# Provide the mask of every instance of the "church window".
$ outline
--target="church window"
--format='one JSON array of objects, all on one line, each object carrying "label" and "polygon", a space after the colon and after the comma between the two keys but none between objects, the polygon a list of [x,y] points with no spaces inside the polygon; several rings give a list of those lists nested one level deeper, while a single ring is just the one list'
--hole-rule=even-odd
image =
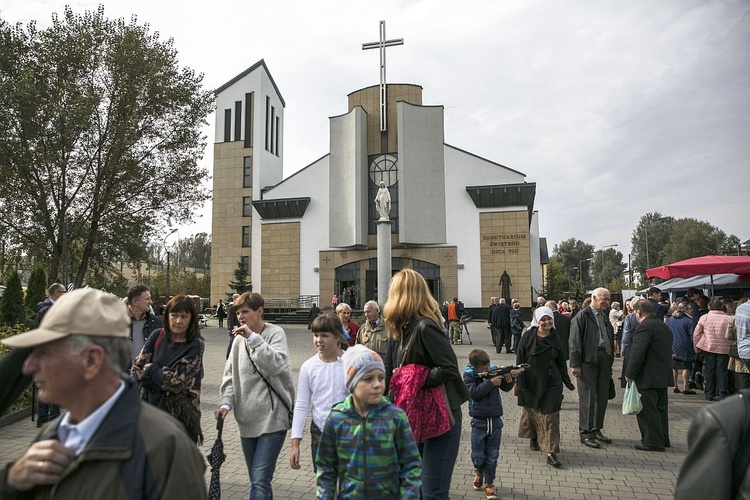
[{"label": "church window", "polygon": [[383,181],[389,190],[391,198],[391,210],[390,214],[391,226],[391,233],[394,234],[398,233],[398,207],[399,203],[398,188],[398,171],[397,156],[394,154],[383,154],[369,156],[368,183],[368,234],[377,234],[377,226],[376,222],[379,218],[374,200],[377,194],[380,182]]},{"label": "church window", "polygon": [[249,196],[244,196],[242,199],[243,202],[242,207],[242,215],[243,217],[247,217],[251,216],[251,197]]},{"label": "church window", "polygon": [[251,245],[251,235],[250,226],[242,226],[242,247],[250,247]]},{"label": "church window", "polygon": [[252,187],[252,156],[247,156],[243,158],[243,187],[246,188]]},{"label": "church window", "polygon": [[224,118],[224,142],[231,142],[231,119],[232,109],[225,109]]},{"label": "church window", "polygon": [[248,256],[241,256],[240,259],[240,265],[245,272],[249,272],[249,263],[250,257]]},{"label": "church window", "polygon": [[279,156],[279,145],[280,125],[280,117],[276,116],[275,133],[275,152],[276,156]]},{"label": "church window", "polygon": [[270,145],[269,141],[270,133],[270,114],[271,108],[270,101],[270,97],[266,95],[265,116],[265,150],[268,151],[270,150]]},{"label": "church window", "polygon": [[245,93],[245,119],[244,142],[244,147],[248,148],[252,147],[252,129],[253,107],[253,101],[254,93]]},{"label": "church window", "polygon": [[234,120],[234,141],[238,141],[241,140],[241,124],[242,112],[241,114],[242,106],[242,101],[235,101]]}]

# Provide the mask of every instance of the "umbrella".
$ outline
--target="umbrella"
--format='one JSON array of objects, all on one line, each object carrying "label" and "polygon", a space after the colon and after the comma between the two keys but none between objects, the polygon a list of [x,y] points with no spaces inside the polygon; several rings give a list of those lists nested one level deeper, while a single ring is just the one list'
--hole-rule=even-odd
[{"label": "umbrella", "polygon": [[697,257],[650,269],[646,271],[647,278],[658,277],[664,279],[668,279],[676,277],[690,277],[698,275],[711,275],[711,292],[713,296],[713,275],[726,273],[743,274],[750,274],[750,257],[744,256],[724,256],[706,255],[708,256]]},{"label": "umbrella", "polygon": [[217,437],[209,455],[207,455],[207,459],[212,469],[211,477],[208,496],[209,500],[220,500],[221,496],[220,475],[220,467],[226,459],[226,455],[223,450],[222,432],[224,419],[222,418],[217,419]]}]

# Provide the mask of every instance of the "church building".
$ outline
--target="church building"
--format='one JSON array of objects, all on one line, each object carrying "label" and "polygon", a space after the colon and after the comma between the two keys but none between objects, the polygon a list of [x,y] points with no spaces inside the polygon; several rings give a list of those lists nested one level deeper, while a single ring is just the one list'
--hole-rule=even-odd
[{"label": "church building", "polygon": [[268,299],[316,298],[324,306],[346,289],[354,291],[359,309],[368,300],[384,296],[377,288],[377,212],[374,201],[382,180],[391,195],[391,241],[392,271],[410,267],[423,274],[439,304],[456,296],[468,307],[485,307],[493,296],[502,296],[500,278],[506,271],[510,281],[510,294],[528,308],[542,291],[542,264],[546,263],[546,243],[539,235],[538,214],[534,209],[535,183],[526,181],[525,174],[445,142],[443,105],[424,105],[422,86],[415,84],[378,84],[351,92],[347,97],[347,113],[330,118],[330,141],[328,153],[285,179],[282,175],[284,140],[284,100],[263,59],[215,91],[217,104],[214,155],[211,303],[225,297],[238,265],[246,266],[254,289]]}]

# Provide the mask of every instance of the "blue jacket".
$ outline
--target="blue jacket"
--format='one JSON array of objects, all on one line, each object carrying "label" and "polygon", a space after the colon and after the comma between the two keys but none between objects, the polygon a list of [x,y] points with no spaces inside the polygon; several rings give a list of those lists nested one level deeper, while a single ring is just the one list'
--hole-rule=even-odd
[{"label": "blue jacket", "polygon": [[[507,392],[513,387],[514,382],[508,382],[505,378],[499,387],[494,385],[489,379],[478,381],[476,379],[477,374],[468,363],[462,376],[470,395],[469,406],[469,415],[474,418],[483,419],[501,417],[503,414],[503,408],[500,393],[500,389]],[[490,370],[498,368],[491,364]]]}]

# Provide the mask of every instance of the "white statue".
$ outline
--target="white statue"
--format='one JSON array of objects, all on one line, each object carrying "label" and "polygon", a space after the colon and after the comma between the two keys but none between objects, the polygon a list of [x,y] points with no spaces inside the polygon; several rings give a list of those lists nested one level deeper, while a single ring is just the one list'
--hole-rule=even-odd
[{"label": "white statue", "polygon": [[380,220],[390,220],[389,216],[391,208],[391,198],[388,189],[385,185],[384,181],[381,181],[379,189],[374,201],[375,201],[376,208],[380,216]]}]

